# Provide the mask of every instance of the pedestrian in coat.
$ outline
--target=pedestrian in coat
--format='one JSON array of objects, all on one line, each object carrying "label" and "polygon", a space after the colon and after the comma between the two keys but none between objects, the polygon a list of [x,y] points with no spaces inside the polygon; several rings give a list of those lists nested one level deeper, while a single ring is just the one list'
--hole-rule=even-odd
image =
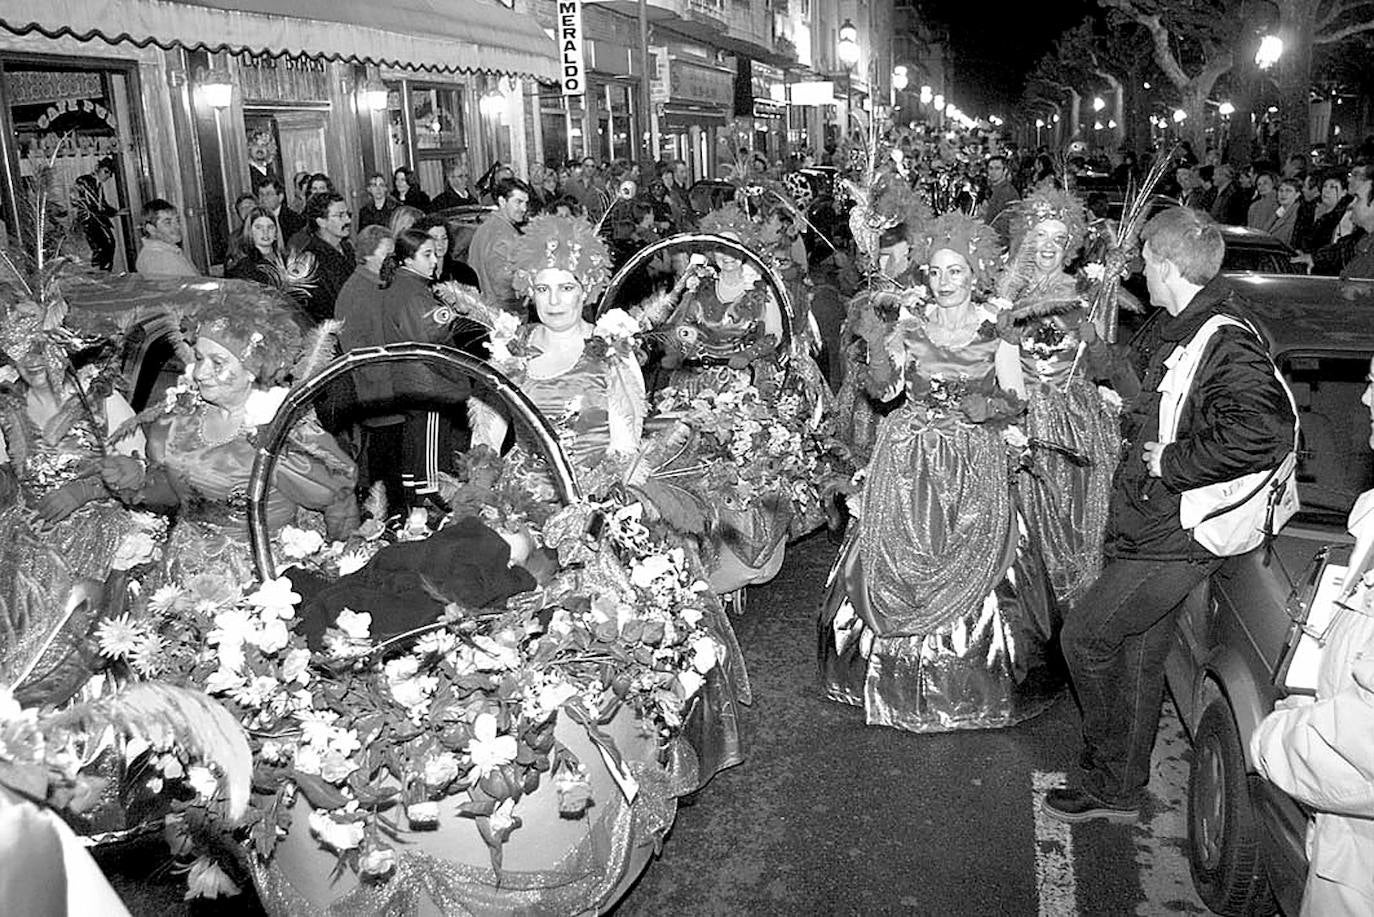
[{"label": "pedestrian in coat", "polygon": [[[1207,215],[1177,207],[1153,218],[1142,232],[1145,274],[1152,302],[1159,308],[1131,342],[1132,368],[1141,385],[1123,410],[1122,429],[1126,449],[1115,476],[1109,507],[1102,574],[1067,617],[1060,640],[1082,711],[1083,775],[1078,787],[1049,791],[1041,806],[1048,815],[1063,821],[1136,820],[1146,787],[1164,692],[1164,662],[1173,641],[1175,612],[1186,597],[1218,568],[1222,560],[1198,543],[1180,523],[1181,492],[1277,467],[1293,448],[1294,417],[1290,402],[1242,299],[1219,274],[1225,246],[1220,232]],[[1226,315],[1253,327],[1224,325],[1213,334],[1197,368],[1178,418],[1175,441],[1160,444],[1161,386],[1171,357],[1186,345],[1210,317]]]}]

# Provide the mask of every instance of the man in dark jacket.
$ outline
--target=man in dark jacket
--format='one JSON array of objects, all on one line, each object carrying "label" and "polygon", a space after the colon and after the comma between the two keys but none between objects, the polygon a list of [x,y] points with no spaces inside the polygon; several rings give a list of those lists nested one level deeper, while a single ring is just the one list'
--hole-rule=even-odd
[{"label": "man in dark jacket", "polygon": [[305,215],[309,232],[302,250],[314,257],[312,281],[305,307],[309,324],[316,325],[334,317],[335,303],[341,288],[354,272],[355,256],[348,238],[351,232],[351,213],[343,197],[331,191],[313,195],[307,203]]},{"label": "man in dark jacket", "polygon": [[1218,229],[1205,214],[1177,207],[1152,219],[1142,232],[1145,273],[1151,299],[1159,309],[1132,340],[1132,362],[1141,389],[1125,408],[1121,424],[1125,447],[1110,499],[1103,574],[1068,616],[1061,640],[1082,712],[1084,778],[1079,788],[1050,791],[1042,805],[1048,815],[1067,822],[1137,819],[1149,776],[1149,766],[1163,698],[1165,661],[1173,639],[1175,611],[1183,600],[1218,568],[1222,559],[1206,551],[1180,523],[1181,492],[1276,467],[1293,447],[1294,413],[1263,342],[1249,329],[1225,324],[1211,337],[1179,415],[1175,442],[1165,445],[1159,441],[1160,386],[1169,357],[1189,342],[1208,318],[1221,313],[1254,324],[1241,297],[1218,275],[1225,247]]}]

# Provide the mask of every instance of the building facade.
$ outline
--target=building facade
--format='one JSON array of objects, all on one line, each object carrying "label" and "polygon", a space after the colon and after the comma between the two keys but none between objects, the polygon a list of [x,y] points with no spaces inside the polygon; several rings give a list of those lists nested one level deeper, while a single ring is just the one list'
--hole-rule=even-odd
[{"label": "building facade", "polygon": [[148,199],[164,197],[182,209],[187,254],[207,273],[221,263],[238,218],[231,213],[234,199],[270,172],[289,183],[296,172],[324,172],[355,206],[361,203],[366,174],[410,165],[431,194],[442,190],[442,167],[447,160],[467,160],[474,175],[497,159],[527,168],[534,131],[528,98],[537,98],[538,81],[557,78],[553,38],[530,13],[535,0],[451,0],[442,7],[416,0],[393,0],[384,5],[358,0],[231,0],[210,5],[182,0],[108,0],[104,2],[0,0],[0,215],[7,233],[23,232],[21,217],[41,177],[57,210],[64,210],[73,182],[107,156],[115,161],[114,175],[101,190],[118,210],[115,270],[131,268],[136,254],[139,210]]}]

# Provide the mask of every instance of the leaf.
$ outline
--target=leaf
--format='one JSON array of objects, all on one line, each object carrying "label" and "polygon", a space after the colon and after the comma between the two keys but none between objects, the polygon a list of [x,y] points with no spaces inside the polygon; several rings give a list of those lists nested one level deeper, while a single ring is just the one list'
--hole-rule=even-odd
[{"label": "leaf", "polygon": [[291,779],[296,783],[313,807],[318,809],[333,810],[340,808],[346,804],[346,799],[338,789],[316,775],[306,774],[299,771],[293,771]]},{"label": "leaf", "polygon": [[690,534],[699,534],[705,532],[707,525],[707,516],[699,500],[689,491],[660,479],[651,478],[640,486],[628,488],[674,530]]},{"label": "leaf", "polygon": [[14,679],[12,690],[20,705],[28,707],[60,706],[70,700],[90,678],[95,668],[90,647],[91,629],[102,605],[103,586],[95,580],[83,579],[74,583],[68,593],[64,610],[51,625],[48,633],[37,646],[28,663]]}]

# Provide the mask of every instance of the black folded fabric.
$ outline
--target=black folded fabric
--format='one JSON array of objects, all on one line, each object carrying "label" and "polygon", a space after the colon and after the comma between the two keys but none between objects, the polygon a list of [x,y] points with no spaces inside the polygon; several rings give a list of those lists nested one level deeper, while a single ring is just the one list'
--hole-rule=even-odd
[{"label": "black folded fabric", "polygon": [[312,573],[297,569],[288,572],[295,589],[303,598],[298,629],[312,649],[322,649],[324,633],[343,609],[372,613],[372,638],[381,640],[436,621],[445,605],[426,588],[426,583],[448,600],[472,609],[499,606],[509,597],[536,587],[535,579],[522,567],[509,565],[510,547],[499,535],[476,518],[467,517],[422,540],[386,546],[362,568],[331,583]]}]

